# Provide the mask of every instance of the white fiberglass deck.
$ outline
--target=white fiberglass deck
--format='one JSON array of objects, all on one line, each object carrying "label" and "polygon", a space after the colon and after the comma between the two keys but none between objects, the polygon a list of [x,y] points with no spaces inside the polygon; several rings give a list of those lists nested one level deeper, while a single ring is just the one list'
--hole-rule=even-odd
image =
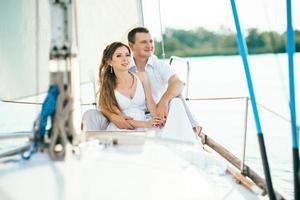
[{"label": "white fiberglass deck", "polygon": [[204,151],[197,145],[174,143],[163,143],[156,141],[147,141],[143,144],[133,145],[121,145],[104,147],[97,139],[81,145],[80,153],[68,155],[65,161],[52,161],[46,153],[35,153],[29,161],[23,161],[0,163],[0,199],[18,200],[29,199],[57,200],[62,199],[70,200],[83,199],[87,200],[94,199],[214,199],[258,199],[255,195],[235,182],[232,177],[225,173],[225,164],[220,160],[216,159]]}]

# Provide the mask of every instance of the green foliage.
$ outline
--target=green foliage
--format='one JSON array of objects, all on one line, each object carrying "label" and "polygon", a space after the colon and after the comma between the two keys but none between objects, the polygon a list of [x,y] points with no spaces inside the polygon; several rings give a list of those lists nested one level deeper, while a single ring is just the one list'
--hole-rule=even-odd
[{"label": "green foliage", "polygon": [[[238,50],[235,33],[230,30],[223,27],[217,32],[209,31],[204,28],[201,27],[191,30],[171,29],[167,28],[163,36],[164,40],[164,46],[167,58],[174,55],[185,57],[201,56],[220,55],[233,55],[238,54]],[[281,53],[285,52],[285,33],[282,34],[272,31],[267,32],[267,31],[262,32],[255,28],[251,28],[246,32],[245,37],[249,54],[274,53]],[[300,52],[300,31],[296,30],[295,33],[295,51]],[[162,51],[161,42],[155,41],[155,52],[160,58],[162,55]]]}]

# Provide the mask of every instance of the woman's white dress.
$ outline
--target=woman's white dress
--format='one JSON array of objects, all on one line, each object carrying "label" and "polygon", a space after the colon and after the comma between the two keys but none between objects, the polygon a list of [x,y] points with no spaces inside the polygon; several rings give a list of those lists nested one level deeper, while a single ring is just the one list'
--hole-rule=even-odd
[{"label": "woman's white dress", "polygon": [[[139,120],[143,121],[147,119],[145,113],[147,109],[146,106],[146,99],[144,89],[141,80],[135,75],[137,81],[136,90],[134,95],[132,99],[120,93],[119,91],[115,90],[114,91],[115,96],[118,103],[121,109],[123,114],[129,117],[131,117],[135,120]],[[116,125],[111,122],[110,122],[107,128],[107,130],[119,130],[119,129]],[[144,130],[142,129],[135,129],[138,130]]]},{"label": "woman's white dress", "polygon": [[[173,139],[178,140],[192,142],[198,141],[196,137],[192,130],[192,127],[189,121],[182,102],[179,98],[174,98],[169,105],[169,113],[164,128],[160,129],[156,128],[138,128],[135,130],[155,130],[156,133],[163,138]],[[131,117],[135,120],[140,120],[142,121],[147,119],[145,113],[147,109],[146,104],[146,99],[144,89],[141,80],[135,75],[137,81],[136,90],[132,99],[122,94],[118,90],[114,90],[115,96],[124,115]],[[116,125],[110,122],[106,130],[120,130]]]}]

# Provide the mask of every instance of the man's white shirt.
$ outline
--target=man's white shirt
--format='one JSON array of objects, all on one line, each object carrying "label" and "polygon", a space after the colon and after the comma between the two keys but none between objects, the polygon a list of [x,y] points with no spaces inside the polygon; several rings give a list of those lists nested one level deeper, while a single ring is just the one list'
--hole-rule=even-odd
[{"label": "man's white shirt", "polygon": [[[145,71],[147,75],[147,77],[150,83],[152,95],[155,102],[157,103],[166,90],[168,85],[168,81],[172,75],[173,76],[175,72],[171,70],[170,66],[163,61],[162,60],[158,60],[156,56],[152,55],[153,56],[149,57],[147,63],[145,67]],[[138,71],[136,66],[135,61],[132,57],[131,62],[130,66],[131,66],[129,70],[132,72],[136,72]]]}]

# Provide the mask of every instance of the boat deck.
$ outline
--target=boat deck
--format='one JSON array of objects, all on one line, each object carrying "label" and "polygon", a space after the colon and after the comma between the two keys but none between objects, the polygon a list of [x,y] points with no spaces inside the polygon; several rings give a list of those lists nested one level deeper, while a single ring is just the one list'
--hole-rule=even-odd
[{"label": "boat deck", "polygon": [[14,200],[29,199],[33,200],[38,199],[48,200],[61,199],[68,199],[72,200],[81,199],[150,199],[261,199],[253,193],[236,182],[232,176],[226,172],[226,163],[203,150],[199,145],[194,145],[172,142],[166,142],[162,143],[158,141],[148,140],[138,144],[124,145],[120,144],[116,145],[100,143],[98,139],[80,145],[76,152],[67,154],[65,161],[52,161],[46,153],[35,153],[29,161],[22,160],[10,162],[0,163],[0,195],[1,199],[9,199]]}]

